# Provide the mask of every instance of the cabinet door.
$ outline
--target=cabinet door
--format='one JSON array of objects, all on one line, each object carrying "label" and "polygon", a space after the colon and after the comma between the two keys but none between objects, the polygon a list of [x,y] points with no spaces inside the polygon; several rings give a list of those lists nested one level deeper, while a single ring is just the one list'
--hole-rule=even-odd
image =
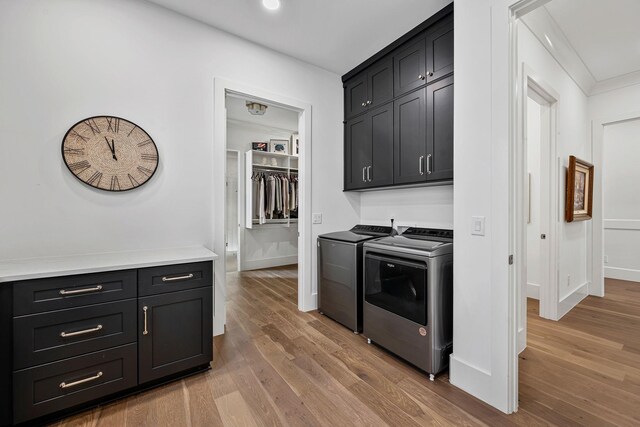
[{"label": "cabinet door", "polygon": [[443,77],[453,72],[454,56],[454,36],[453,23],[451,19],[447,19],[439,24],[427,33],[426,45],[427,71],[427,81],[431,82]]},{"label": "cabinet door", "polygon": [[368,121],[367,114],[347,121],[345,125],[345,175],[344,190],[350,190],[363,188],[367,184],[366,177],[366,168],[371,165],[371,155],[370,126]]},{"label": "cabinet door", "polygon": [[369,68],[367,72],[368,86],[368,107],[371,108],[379,106],[389,101],[393,98],[393,62],[391,56],[378,61]]},{"label": "cabinet door", "polygon": [[368,94],[367,81],[367,73],[364,72],[345,83],[345,117],[351,117],[366,111],[367,107]]},{"label": "cabinet door", "polygon": [[367,172],[368,186],[378,186],[389,185],[393,183],[393,114],[393,103],[389,103],[372,111],[368,114],[371,132],[371,148],[372,156],[370,164],[370,168]]},{"label": "cabinet door", "polygon": [[212,359],[212,287],[189,290],[162,294],[140,298],[138,303],[139,315],[139,383],[144,383],[209,363]]},{"label": "cabinet door", "polygon": [[398,51],[394,56],[394,96],[398,96],[408,92],[419,87],[425,83],[425,69],[426,65],[425,54],[425,37],[424,35],[411,42],[405,47]]},{"label": "cabinet door", "polygon": [[394,101],[394,184],[400,184],[426,182],[426,176],[425,162],[426,156],[426,87]]},{"label": "cabinet door", "polygon": [[453,111],[454,93],[453,76],[444,79],[427,86],[427,150],[428,154],[427,163],[427,180],[429,181],[453,179]]}]

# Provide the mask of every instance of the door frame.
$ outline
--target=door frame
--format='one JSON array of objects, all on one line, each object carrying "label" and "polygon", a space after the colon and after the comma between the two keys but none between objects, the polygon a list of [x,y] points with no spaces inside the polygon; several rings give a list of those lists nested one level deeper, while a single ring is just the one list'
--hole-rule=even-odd
[{"label": "door frame", "polygon": [[[299,204],[301,211],[298,220],[298,309],[302,311],[309,311],[317,308],[316,296],[312,291],[312,266],[313,242],[311,230],[311,198],[312,108],[311,104],[242,83],[216,77],[214,77],[214,126],[213,155],[213,185],[212,212],[222,213],[214,216],[212,225],[214,253],[225,254],[225,238],[226,202],[225,193],[227,130],[226,98],[227,94],[239,95],[298,112],[298,131],[300,139],[299,168],[299,186],[302,190],[299,196]],[[226,263],[221,262],[215,270],[213,332],[214,336],[223,334],[226,321]],[[222,206],[216,205],[222,201]]]},{"label": "door frame", "polygon": [[527,248],[528,243],[526,213],[530,209],[529,202],[527,154],[528,150],[528,127],[527,118],[529,97],[541,106],[540,170],[540,233],[546,235],[546,239],[541,240],[541,260],[542,280],[539,297],[541,317],[556,320],[558,316],[558,266],[557,255],[559,251],[559,226],[558,207],[560,203],[559,174],[560,163],[557,154],[557,106],[559,94],[548,84],[526,63],[522,63],[518,104],[519,108],[515,152],[514,172],[516,176],[515,201],[515,245],[518,256],[514,265],[519,283],[516,289],[520,306],[517,312],[518,324],[518,354],[526,348],[527,318],[527,304],[526,289],[528,281]]},{"label": "door frame", "polygon": [[592,226],[592,279],[588,291],[589,295],[604,297],[605,293],[604,262],[604,205],[603,170],[604,130],[605,126],[617,124],[618,123],[640,119],[640,111],[625,113],[603,118],[593,119],[590,124],[593,163],[596,169],[594,176],[593,205]]},{"label": "door frame", "polygon": [[[236,178],[238,187],[237,202],[237,212],[236,225],[237,229],[238,246],[236,255],[237,269],[238,272],[242,271],[241,266],[242,251],[244,234],[241,225],[241,213],[244,212],[243,200],[240,189],[244,186],[243,177],[244,163],[241,159],[241,154],[240,150],[230,149],[226,148],[227,155],[230,152],[235,154],[237,158],[237,176]],[[228,237],[227,233],[228,229],[228,224],[229,218],[225,218],[225,264],[226,262],[226,250],[227,248],[226,244]],[[226,193],[225,195],[225,210],[226,208]],[[225,171],[227,170],[227,166],[225,162]],[[225,192],[228,190],[225,186]],[[226,173],[225,175],[225,182],[226,180]],[[226,162],[226,155],[225,160]]]}]

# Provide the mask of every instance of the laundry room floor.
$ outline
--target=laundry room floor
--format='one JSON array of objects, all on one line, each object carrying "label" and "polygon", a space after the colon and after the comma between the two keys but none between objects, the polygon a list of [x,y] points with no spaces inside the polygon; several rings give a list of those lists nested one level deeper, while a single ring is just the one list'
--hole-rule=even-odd
[{"label": "laundry room floor", "polygon": [[[542,354],[539,343],[531,343],[530,358],[523,363],[520,409],[518,413],[508,416],[449,384],[447,374],[439,375],[435,382],[429,382],[428,376],[375,345],[368,345],[365,339],[316,312],[304,313],[297,310],[297,266],[283,267],[229,274],[228,279],[227,331],[224,336],[214,338],[215,356],[212,370],[167,385],[61,421],[56,425],[93,426],[241,426],[286,425],[312,426],[361,425],[373,426],[474,425],[577,425],[581,415],[583,424],[600,424],[601,418],[589,418],[590,413],[569,397],[565,402],[537,391],[544,381],[551,381],[553,377],[530,380],[536,376],[530,369],[556,361]],[[572,331],[569,323],[555,339],[561,339]],[[602,375],[616,375],[616,369],[604,366]],[[630,376],[627,387],[640,387],[640,382]],[[533,333],[539,334],[538,320],[530,320]],[[594,314],[604,310],[595,301]],[[575,373],[571,373],[570,386],[575,385]],[[628,413],[618,420],[630,420]],[[609,412],[624,409],[612,407]],[[530,310],[529,317],[538,315]],[[598,391],[588,390],[596,396]]]}]

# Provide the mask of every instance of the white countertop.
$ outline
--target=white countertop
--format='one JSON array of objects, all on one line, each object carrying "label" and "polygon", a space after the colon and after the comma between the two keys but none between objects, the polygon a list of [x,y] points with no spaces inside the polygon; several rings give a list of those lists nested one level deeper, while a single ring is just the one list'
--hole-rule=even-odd
[{"label": "white countertop", "polygon": [[93,254],[87,254],[70,256],[22,259],[0,261],[0,283],[42,278],[110,271],[150,267],[163,265],[180,264],[215,260],[219,257],[213,252],[203,247],[188,247],[184,248],[159,249]]}]

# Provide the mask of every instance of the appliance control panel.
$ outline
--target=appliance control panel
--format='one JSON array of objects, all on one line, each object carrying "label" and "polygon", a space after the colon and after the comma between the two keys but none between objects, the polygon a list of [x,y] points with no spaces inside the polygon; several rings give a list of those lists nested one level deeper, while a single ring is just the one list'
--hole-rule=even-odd
[{"label": "appliance control panel", "polygon": [[410,237],[422,239],[431,239],[435,238],[440,239],[453,239],[453,230],[437,229],[424,228],[414,227],[410,227],[401,234],[405,237]]},{"label": "appliance control panel", "polygon": [[394,230],[391,226],[379,226],[358,224],[353,227],[350,231],[361,234],[378,235],[383,236],[392,235]]}]

